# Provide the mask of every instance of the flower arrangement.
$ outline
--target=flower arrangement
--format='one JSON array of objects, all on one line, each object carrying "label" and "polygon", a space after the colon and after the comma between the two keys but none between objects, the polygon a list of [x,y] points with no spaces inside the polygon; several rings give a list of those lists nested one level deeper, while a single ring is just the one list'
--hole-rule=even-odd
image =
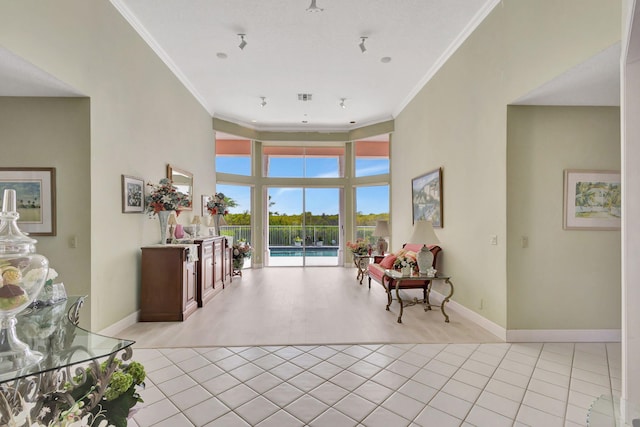
[{"label": "flower arrangement", "polygon": [[252,253],[252,248],[249,243],[243,240],[240,240],[232,245],[233,252],[233,264],[234,268],[239,269],[243,266],[245,258],[250,258]]},{"label": "flower arrangement", "polygon": [[225,195],[221,192],[215,194],[206,204],[207,209],[211,215],[225,215],[229,213],[227,209],[227,204],[225,200]]},{"label": "flower arrangement", "polygon": [[370,244],[369,244],[362,239],[360,238],[353,242],[347,242],[347,246],[351,251],[354,254],[360,255],[364,255],[368,254],[371,248]]},{"label": "flower arrangement", "polygon": [[9,426],[52,427],[85,427],[89,426],[98,427],[126,427],[128,423],[127,419],[132,408],[142,400],[137,391],[138,386],[144,388],[144,382],[146,375],[143,365],[137,362],[125,363],[121,360],[116,358],[112,362],[116,367],[108,380],[106,387],[103,385],[110,369],[106,361],[99,365],[100,373],[96,375],[93,366],[87,367],[84,373],[73,378],[73,384],[69,381],[63,385],[73,400],[62,399],[57,392],[45,396],[38,411],[34,412],[36,404],[27,402],[20,396],[20,408],[11,408],[5,398],[0,401],[0,412],[7,412],[10,416]]},{"label": "flower arrangement", "polygon": [[[126,427],[129,412],[136,404],[142,400],[135,387],[144,387],[144,381],[146,377],[144,366],[138,362],[125,363],[119,359],[113,359],[117,367],[110,378],[107,387],[103,389],[104,393],[98,404],[90,411],[95,421],[107,420],[108,424],[118,427]],[[86,405],[94,398],[91,394],[95,392],[101,381],[90,368],[86,368],[86,381],[81,385],[74,388],[68,383],[67,387],[73,388],[71,394],[75,401],[74,406],[62,412],[62,416],[73,415],[76,406],[76,412]],[[103,375],[108,367],[107,362],[103,362],[100,366]],[[82,377],[77,377],[73,379],[79,382]]]},{"label": "flower arrangement", "polygon": [[233,244],[232,246],[233,250],[233,257],[236,258],[236,257],[243,258],[247,257],[247,258],[251,257],[252,249],[252,248],[249,243],[243,240],[239,240],[238,242]]},{"label": "flower arrangement", "polygon": [[397,256],[395,261],[393,265],[394,269],[400,269],[409,266],[412,270],[416,270],[418,266],[417,265],[416,254],[410,251],[405,252],[400,252]]},{"label": "flower arrangement", "polygon": [[180,208],[191,206],[191,201],[188,195],[177,190],[176,188],[168,178],[163,178],[156,184],[149,183],[147,184],[151,189],[149,193],[145,198],[146,206],[146,211],[151,215],[161,211],[176,211],[176,215],[180,215]]}]

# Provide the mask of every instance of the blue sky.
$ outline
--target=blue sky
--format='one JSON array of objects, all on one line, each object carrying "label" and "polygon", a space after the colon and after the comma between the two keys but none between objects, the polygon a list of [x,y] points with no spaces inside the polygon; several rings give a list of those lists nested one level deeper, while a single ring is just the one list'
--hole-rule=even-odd
[{"label": "blue sky", "polygon": [[[274,177],[300,177],[304,175],[308,177],[337,177],[338,173],[335,159],[316,159],[307,162],[305,171],[303,158],[281,158],[270,162],[270,175]],[[314,214],[337,214],[339,210],[339,189],[307,188],[305,197],[306,209]],[[370,187],[358,187],[356,194],[356,209],[364,214],[375,213],[384,213],[389,211],[388,203],[380,202],[388,199],[388,186],[372,186]],[[300,214],[302,210],[303,190],[299,188],[275,188],[271,187],[268,193],[275,204],[271,207],[271,211],[289,215]],[[245,186],[226,185],[218,184],[216,190],[223,193],[236,201],[239,206],[229,211],[232,213],[239,213],[249,209],[250,203],[250,188]],[[217,164],[217,171],[231,173],[250,175],[250,167],[248,158],[218,157]],[[371,160],[373,161],[359,161],[357,165],[358,176],[366,176],[388,172],[388,161]]]}]

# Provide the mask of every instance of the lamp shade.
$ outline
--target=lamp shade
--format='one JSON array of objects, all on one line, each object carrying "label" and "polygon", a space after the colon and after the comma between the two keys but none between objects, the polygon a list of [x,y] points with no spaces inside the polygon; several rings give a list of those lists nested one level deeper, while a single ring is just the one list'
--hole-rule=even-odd
[{"label": "lamp shade", "polygon": [[377,220],[375,229],[373,233],[373,236],[384,237],[390,236],[388,221],[384,220]]},{"label": "lamp shade", "polygon": [[177,221],[175,215],[173,213],[169,216],[168,221],[168,225],[176,225],[177,223]]},{"label": "lamp shade", "polygon": [[433,226],[431,221],[419,220],[415,222],[412,234],[408,242],[415,243],[422,243],[426,245],[440,243],[440,242],[434,231]]},{"label": "lamp shade", "polygon": [[191,224],[198,225],[202,224],[201,223],[200,216],[196,216],[198,215],[194,216],[191,222]]}]

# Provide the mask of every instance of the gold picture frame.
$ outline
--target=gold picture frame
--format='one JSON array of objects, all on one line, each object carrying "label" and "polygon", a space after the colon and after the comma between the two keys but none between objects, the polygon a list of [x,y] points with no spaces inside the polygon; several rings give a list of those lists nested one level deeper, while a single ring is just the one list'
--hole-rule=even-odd
[{"label": "gold picture frame", "polygon": [[168,163],[167,168],[167,178],[171,180],[174,187],[179,191],[188,195],[190,203],[189,207],[180,207],[180,210],[189,211],[193,210],[193,193],[194,183],[193,174],[185,170],[181,169],[175,167]]}]

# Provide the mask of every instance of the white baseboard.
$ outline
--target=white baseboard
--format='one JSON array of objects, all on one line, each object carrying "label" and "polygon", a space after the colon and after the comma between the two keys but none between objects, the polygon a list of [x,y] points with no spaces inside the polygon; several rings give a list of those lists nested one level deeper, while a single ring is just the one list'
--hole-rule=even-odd
[{"label": "white baseboard", "polygon": [[104,335],[108,336],[117,337],[120,332],[125,329],[137,323],[139,315],[139,311],[136,311],[117,322],[98,332],[100,335]]},{"label": "white baseboard", "polygon": [[507,341],[510,342],[621,342],[621,329],[579,330],[507,330]]},{"label": "white baseboard", "polygon": [[[559,330],[555,329],[549,330],[508,330],[492,322],[484,317],[462,305],[454,301],[449,301],[446,307],[451,310],[464,317],[506,342],[621,342],[621,329],[586,330]],[[434,297],[434,302],[440,303],[444,299],[443,295],[433,290],[430,296]]]},{"label": "white baseboard", "polygon": [[[455,301],[451,300],[447,303],[446,308],[451,310],[471,321],[494,335],[500,339],[506,342],[506,330],[502,327],[489,320]],[[431,291],[430,298],[439,305],[444,300],[444,296],[436,291]]]}]

